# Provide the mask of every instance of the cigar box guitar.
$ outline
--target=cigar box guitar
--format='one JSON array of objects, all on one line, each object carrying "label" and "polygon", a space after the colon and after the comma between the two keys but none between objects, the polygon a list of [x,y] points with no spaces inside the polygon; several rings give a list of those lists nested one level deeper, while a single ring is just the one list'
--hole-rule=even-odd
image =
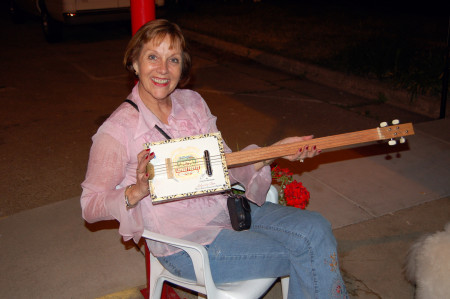
[{"label": "cigar box guitar", "polygon": [[299,148],[308,145],[315,145],[322,150],[374,141],[390,139],[388,145],[395,145],[398,137],[401,144],[405,142],[405,136],[414,134],[412,123],[400,124],[395,119],[390,127],[384,122],[377,128],[336,135],[280,145],[275,145],[251,150],[228,153],[224,152],[222,136],[219,132],[176,139],[166,140],[159,142],[145,144],[146,148],[150,148],[155,154],[155,158],[151,160],[147,167],[149,175],[149,187],[153,204],[161,203],[211,193],[217,193],[231,189],[228,169],[270,159],[278,158],[283,156],[295,154]]}]

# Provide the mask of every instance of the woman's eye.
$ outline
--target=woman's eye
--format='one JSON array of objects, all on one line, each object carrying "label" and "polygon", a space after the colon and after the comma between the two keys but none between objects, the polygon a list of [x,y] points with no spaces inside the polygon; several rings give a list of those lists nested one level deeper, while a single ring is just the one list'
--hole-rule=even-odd
[{"label": "woman's eye", "polygon": [[150,60],[156,60],[157,59],[156,55],[149,55],[148,58]]},{"label": "woman's eye", "polygon": [[172,57],[171,62],[174,63],[178,64],[180,60],[177,58],[173,58]]}]

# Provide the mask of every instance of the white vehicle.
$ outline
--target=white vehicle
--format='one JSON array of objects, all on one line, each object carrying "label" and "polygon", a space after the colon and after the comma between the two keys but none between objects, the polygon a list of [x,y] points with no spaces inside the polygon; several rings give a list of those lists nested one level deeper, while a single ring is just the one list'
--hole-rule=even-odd
[{"label": "white vehicle", "polygon": [[43,33],[48,42],[53,42],[62,38],[62,30],[63,24],[83,24],[103,22],[125,20],[130,19],[130,0],[10,0],[10,11],[14,20],[18,20],[21,16],[21,12],[25,12],[40,16]]}]

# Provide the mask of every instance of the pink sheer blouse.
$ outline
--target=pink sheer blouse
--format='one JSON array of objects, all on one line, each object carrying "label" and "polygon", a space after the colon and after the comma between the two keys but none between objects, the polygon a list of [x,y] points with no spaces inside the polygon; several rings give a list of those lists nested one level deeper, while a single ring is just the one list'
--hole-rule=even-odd
[{"label": "pink sheer blouse", "polygon": [[[172,112],[168,119],[168,125],[162,124],[144,104],[141,99],[136,84],[128,98],[138,104],[139,112],[127,102],[120,105],[102,125],[93,137],[86,177],[82,185],[81,205],[83,218],[89,222],[115,219],[120,222],[119,232],[125,240],[133,239],[138,242],[143,232],[144,227],[149,230],[173,237],[181,238],[203,244],[210,244],[221,229],[231,229],[225,196],[221,194],[197,197],[157,205],[153,205],[149,197],[143,198],[135,208],[127,209],[124,200],[124,188],[136,181],[137,154],[144,149],[144,144],[166,139],[155,128],[155,123],[173,138],[177,138],[213,132],[217,132],[216,121],[202,97],[194,91],[177,89],[171,94]],[[252,201],[259,205],[263,204],[271,182],[270,167],[264,167],[259,171],[255,171],[253,165],[230,169],[230,183],[240,182],[246,189],[246,196]],[[157,257],[171,254],[178,250],[153,242],[149,247]],[[244,149],[256,148],[255,144]],[[225,144],[226,152],[231,151]]]}]

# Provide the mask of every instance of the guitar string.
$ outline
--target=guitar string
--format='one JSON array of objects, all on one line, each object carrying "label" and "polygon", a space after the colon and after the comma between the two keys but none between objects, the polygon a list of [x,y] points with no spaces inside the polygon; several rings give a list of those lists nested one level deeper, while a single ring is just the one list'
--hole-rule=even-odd
[{"label": "guitar string", "polygon": [[[171,167],[171,169],[176,170],[195,167],[206,165],[205,164],[205,163],[198,162],[200,163],[196,163],[185,165],[181,165],[173,167]],[[155,169],[154,167],[154,172],[157,173],[162,173],[166,172],[167,168],[166,166],[162,166]],[[212,166],[220,165],[222,164],[221,161],[214,161],[209,164]]]},{"label": "guitar string", "polygon": [[[181,163],[186,162],[187,165],[180,165],[176,162],[171,162],[172,169],[175,170],[190,167],[194,167],[200,165],[204,165],[205,161],[206,160],[202,157],[203,158],[199,158],[183,161],[181,161]],[[166,163],[162,164],[155,164],[157,165],[151,164],[153,165],[155,174],[164,173],[166,172],[167,168],[167,167]],[[216,166],[214,165],[219,165],[223,162],[220,156],[213,156],[213,158],[210,158],[210,164]],[[195,160],[194,164],[191,162]]]},{"label": "guitar string", "polygon": [[[171,161],[172,166],[173,165],[177,165],[179,163],[197,161],[194,163],[201,163],[205,161],[205,158],[203,157],[198,157],[200,158],[195,158],[178,161]],[[215,155],[217,156],[210,156],[210,161],[213,161],[222,160],[221,156],[219,155]],[[153,164],[155,168],[160,167],[166,167],[166,164],[168,163],[161,163],[159,164]]]},{"label": "guitar string", "polygon": [[[168,173],[173,173],[184,172],[182,171],[178,171],[183,169],[183,167],[178,167],[180,168],[174,168],[168,171],[165,169],[157,171],[154,172],[154,175],[165,175]],[[198,171],[202,168],[199,167],[198,169],[191,169],[195,167],[196,166],[189,166],[184,168],[188,169],[186,171],[186,172],[193,171]],[[216,164],[211,164],[211,167],[215,167],[217,165],[221,165],[221,163],[214,163]]]}]

